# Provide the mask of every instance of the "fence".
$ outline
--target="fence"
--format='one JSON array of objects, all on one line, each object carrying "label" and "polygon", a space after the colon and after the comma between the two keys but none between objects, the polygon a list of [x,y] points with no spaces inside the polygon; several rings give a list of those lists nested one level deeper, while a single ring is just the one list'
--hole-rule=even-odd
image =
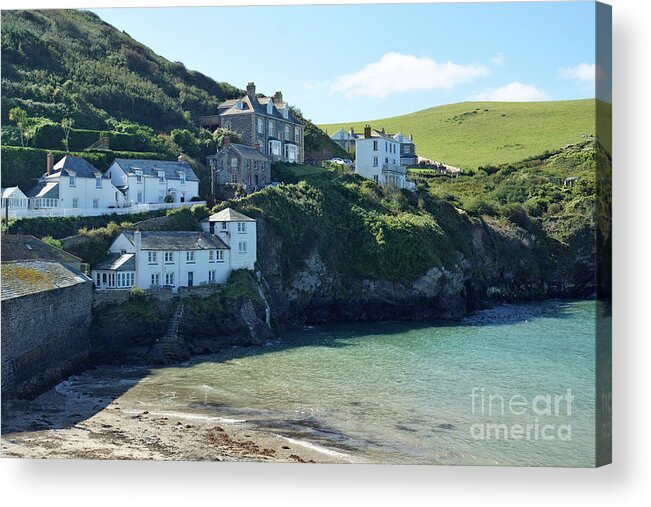
[{"label": "fence", "polygon": [[207,201],[192,201],[180,203],[166,203],[136,204],[128,207],[116,208],[58,208],[36,209],[8,209],[8,218],[13,219],[43,217],[60,217],[83,216],[95,216],[116,214],[120,215],[160,210],[193,206],[196,204],[201,205],[205,205]]}]

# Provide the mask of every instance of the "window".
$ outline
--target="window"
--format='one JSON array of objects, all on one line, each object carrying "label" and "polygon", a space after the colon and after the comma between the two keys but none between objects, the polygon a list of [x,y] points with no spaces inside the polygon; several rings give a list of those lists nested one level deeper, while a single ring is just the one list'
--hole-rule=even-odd
[{"label": "window", "polygon": [[119,200],[118,197],[118,193],[116,190],[115,195],[115,201],[117,202]]},{"label": "window", "polygon": [[143,172],[139,170],[135,172],[136,176],[136,181],[138,184],[142,184]]},{"label": "window", "polygon": [[163,171],[158,171],[158,177],[159,183],[164,183],[165,181],[165,172]]},{"label": "window", "polygon": [[373,142],[373,151],[378,151],[378,142],[379,141],[375,140]]},{"label": "window", "polygon": [[167,272],[165,275],[165,285],[174,285],[174,272]]},{"label": "window", "polygon": [[215,283],[216,279],[216,270],[210,270],[208,273],[208,279],[209,283]]},{"label": "window", "polygon": [[238,233],[246,233],[246,223],[244,222],[238,222],[237,225],[237,229]]},{"label": "window", "polygon": [[376,156],[374,157],[373,158],[373,167],[378,167],[379,162],[378,161],[378,157]]},{"label": "window", "polygon": [[215,251],[213,250],[209,250],[209,262],[215,262]]},{"label": "window", "polygon": [[143,201],[143,194],[140,190],[138,193],[137,191],[137,201],[138,203],[142,203]]},{"label": "window", "polygon": [[383,163],[388,164],[389,160],[389,158],[387,157],[385,157],[385,162]]},{"label": "window", "polygon": [[134,283],[134,273],[130,272],[124,273],[117,272],[117,288],[125,288],[132,287]]},{"label": "window", "polygon": [[269,136],[273,136],[274,134],[274,123],[271,121],[269,121],[268,124],[268,134]]},{"label": "window", "polygon": [[257,132],[261,134],[265,133],[264,132],[264,120],[261,118],[257,118]]},{"label": "window", "polygon": [[151,285],[154,286],[159,286],[160,284],[160,275],[159,273],[155,273],[151,275]]},{"label": "window", "polygon": [[300,130],[297,126],[295,129],[295,141],[296,143],[300,143],[301,135]]},{"label": "window", "polygon": [[409,154],[410,152],[410,147],[411,146],[408,145],[404,146],[404,150],[405,154]]},{"label": "window", "polygon": [[216,258],[217,262],[224,262],[224,251],[222,250],[217,250],[216,253]]},{"label": "window", "polygon": [[164,260],[165,264],[172,264],[174,263],[173,252],[171,251],[166,251],[164,255]]},{"label": "window", "polygon": [[285,139],[288,140],[290,139],[290,128],[287,124],[285,127]]},{"label": "window", "polygon": [[69,178],[69,186],[71,187],[75,187],[76,185],[76,176],[74,175],[70,175]]},{"label": "window", "polygon": [[78,198],[73,198],[72,201],[72,207],[74,208],[78,208],[79,206],[79,202]]},{"label": "window", "polygon": [[374,175],[374,178],[373,176],[375,183],[379,183],[379,177],[378,175]]},{"label": "window", "polygon": [[102,178],[101,176],[97,176],[96,179],[96,188],[102,188]]},{"label": "window", "polygon": [[226,222],[222,222],[221,225],[221,229],[225,231],[226,229],[227,231],[228,226]]},{"label": "window", "polygon": [[290,162],[297,162],[298,160],[298,147],[295,145],[291,144],[287,144],[285,147],[285,158]]},{"label": "window", "polygon": [[236,157],[232,157],[231,160],[231,166],[234,170],[235,169],[238,167],[238,159]]},{"label": "window", "polygon": [[95,208],[95,209],[99,208],[99,200],[98,198],[94,198],[92,204],[93,204],[93,208]]},{"label": "window", "polygon": [[189,263],[194,263],[195,261],[195,252],[193,251],[187,251],[186,254],[186,262]]},{"label": "window", "polygon": [[235,173],[231,175],[230,179],[232,184],[237,184],[238,182],[238,175]]},{"label": "window", "polygon": [[180,178],[180,183],[181,185],[185,185],[186,183],[186,174],[183,172],[182,172],[179,174]]},{"label": "window", "polygon": [[280,156],[281,154],[281,148],[282,146],[280,141],[274,140],[270,140],[269,143],[269,154],[276,156]]},{"label": "window", "polygon": [[246,241],[242,241],[238,243],[238,249],[239,253],[246,253],[247,251],[247,245]]},{"label": "window", "polygon": [[153,251],[149,251],[148,254],[148,264],[157,264],[157,252]]}]

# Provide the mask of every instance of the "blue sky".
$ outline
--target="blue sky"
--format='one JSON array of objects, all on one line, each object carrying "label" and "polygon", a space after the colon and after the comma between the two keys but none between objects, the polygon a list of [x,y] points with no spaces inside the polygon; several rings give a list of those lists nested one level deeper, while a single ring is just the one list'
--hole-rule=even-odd
[{"label": "blue sky", "polygon": [[258,91],[269,95],[280,89],[286,100],[297,106],[316,123],[355,121],[394,116],[438,105],[469,100],[558,100],[594,97],[595,62],[594,3],[589,2],[350,5],[247,7],[119,8],[92,10],[103,19],[170,60],[178,61],[215,79],[244,88],[248,81],[255,81]]}]

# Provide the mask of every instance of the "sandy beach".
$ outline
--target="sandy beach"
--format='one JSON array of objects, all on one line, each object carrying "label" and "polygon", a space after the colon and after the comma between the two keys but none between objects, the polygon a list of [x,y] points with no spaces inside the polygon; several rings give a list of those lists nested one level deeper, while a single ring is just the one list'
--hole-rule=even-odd
[{"label": "sandy beach", "polygon": [[8,402],[3,412],[2,423],[1,454],[3,458],[36,458],[170,460],[244,461],[322,463],[344,463],[353,461],[350,456],[304,441],[293,439],[262,430],[245,421],[188,413],[140,410],[123,403],[122,397],[108,398],[85,393],[72,395],[59,393],[55,388],[31,401]]}]

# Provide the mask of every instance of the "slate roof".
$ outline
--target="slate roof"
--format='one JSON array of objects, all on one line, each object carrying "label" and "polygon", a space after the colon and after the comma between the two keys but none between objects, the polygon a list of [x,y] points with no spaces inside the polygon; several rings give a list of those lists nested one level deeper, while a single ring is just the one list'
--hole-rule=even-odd
[{"label": "slate roof", "polygon": [[98,169],[81,157],[70,155],[66,155],[54,165],[54,174],[45,177],[47,178],[58,177],[62,175],[74,175],[81,178],[94,178],[101,175],[104,179],[108,179],[108,175],[103,173]]},{"label": "slate roof", "polygon": [[164,171],[166,179],[171,180],[180,180],[179,172],[183,172],[186,176],[186,181],[199,181],[199,180],[192,168],[187,162],[138,159],[129,159],[117,158],[113,161],[127,174],[134,175],[136,170],[142,170],[144,176],[149,176],[158,177],[158,171]]},{"label": "slate roof", "polygon": [[245,145],[232,143],[228,146],[230,147],[244,157],[251,158],[255,158],[266,161],[270,161],[270,158],[259,150],[252,147]]},{"label": "slate roof", "polygon": [[135,254],[131,253],[124,254],[116,253],[111,255],[106,259],[93,268],[96,270],[102,270],[125,271],[135,271],[136,267],[135,258]]},{"label": "slate roof", "polygon": [[48,198],[59,199],[59,181],[51,181],[41,180],[33,187],[26,193],[27,197],[44,198]]},{"label": "slate roof", "polygon": [[26,260],[22,261],[3,262],[1,277],[1,299],[5,300],[37,293],[76,285],[82,283],[90,283],[90,278],[80,272],[56,262],[37,260]]},{"label": "slate roof", "polygon": [[[229,247],[219,238],[206,232],[194,231],[141,231],[141,250],[168,250],[170,251],[181,250],[229,249]],[[135,245],[133,231],[122,232],[130,242]]]},{"label": "slate roof", "polygon": [[399,132],[393,136],[393,139],[401,143],[402,144],[414,144],[412,140],[406,135],[401,132]]},{"label": "slate roof", "polygon": [[202,220],[202,222],[228,222],[232,221],[241,222],[247,221],[248,222],[255,222],[255,219],[249,217],[241,213],[236,211],[229,207],[214,214]]},{"label": "slate roof", "polygon": [[[255,113],[268,117],[273,117],[281,120],[288,121],[295,124],[303,125],[289,110],[288,118],[284,118],[279,109],[274,105],[271,115],[267,113],[267,103],[273,99],[269,97],[256,98],[253,100],[247,95],[239,99],[232,99],[221,103],[218,107],[218,113],[220,116],[227,115],[248,114]],[[240,109],[234,107],[241,100],[244,108]],[[285,102],[282,103],[287,106]]]},{"label": "slate roof", "polygon": [[30,235],[5,235],[1,236],[1,262],[31,260],[39,260],[54,261],[63,263],[74,264],[80,263],[82,259],[58,248],[52,246]]},{"label": "slate roof", "polygon": [[[24,193],[21,191],[19,187],[15,186],[14,187],[10,187],[2,189],[2,198],[12,198],[10,197],[22,198],[26,197]],[[13,192],[17,192],[17,196],[12,196]]]}]

